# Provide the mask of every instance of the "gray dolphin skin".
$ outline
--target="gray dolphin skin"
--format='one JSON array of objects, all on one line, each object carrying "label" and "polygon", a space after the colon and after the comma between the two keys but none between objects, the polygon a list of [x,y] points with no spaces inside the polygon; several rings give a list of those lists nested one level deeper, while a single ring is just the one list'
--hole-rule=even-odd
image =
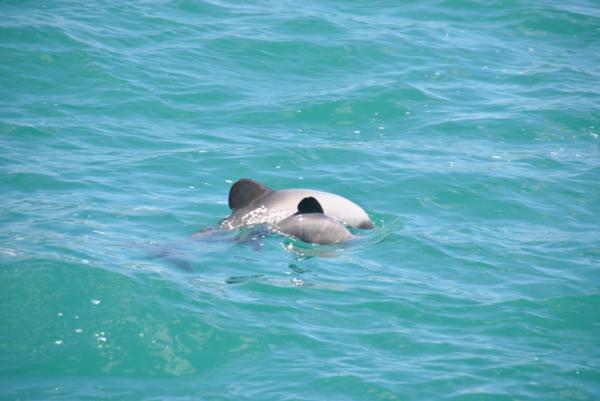
[{"label": "gray dolphin skin", "polygon": [[354,237],[343,224],[324,214],[321,206],[317,200],[313,197],[306,197],[299,202],[298,207],[298,211],[293,215],[282,220],[274,226],[274,230],[285,235],[292,236],[305,242],[326,245],[334,244],[354,238]]},{"label": "gray dolphin skin", "polygon": [[373,228],[373,223],[362,208],[344,197],[331,193],[309,189],[294,189],[274,190],[250,179],[239,179],[230,189],[228,201],[232,214],[220,224],[222,228],[229,229],[258,224],[276,224],[293,215],[297,212],[299,203],[305,198],[310,197],[317,199],[322,208],[325,215],[354,228],[367,229]]}]

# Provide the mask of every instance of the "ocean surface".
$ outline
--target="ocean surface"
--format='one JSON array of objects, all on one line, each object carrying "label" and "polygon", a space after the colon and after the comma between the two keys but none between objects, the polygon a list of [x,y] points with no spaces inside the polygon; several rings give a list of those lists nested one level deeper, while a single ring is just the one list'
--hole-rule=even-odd
[{"label": "ocean surface", "polygon": [[[196,0],[127,2],[109,1],[2,1],[0,14],[0,400],[600,400],[600,4],[596,1],[255,1]],[[231,184],[244,176],[274,188],[310,188],[338,193],[361,205],[375,222],[375,229],[354,231],[360,238],[340,246],[314,246],[277,235],[257,236],[249,229],[193,237],[196,231],[217,226],[230,212],[226,200]]]}]

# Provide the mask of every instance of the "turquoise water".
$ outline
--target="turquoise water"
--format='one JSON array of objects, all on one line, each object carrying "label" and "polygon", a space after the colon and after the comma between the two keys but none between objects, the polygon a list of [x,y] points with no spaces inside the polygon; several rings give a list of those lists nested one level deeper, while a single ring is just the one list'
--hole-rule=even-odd
[{"label": "turquoise water", "polygon": [[[600,400],[600,218],[600,7],[595,1],[471,1],[241,2],[184,0],[155,2],[3,2],[0,6],[0,191],[0,399],[14,400]],[[365,208],[377,226],[346,246],[314,247],[276,236],[248,242],[234,240],[236,232],[193,242],[191,234],[228,216],[227,195],[231,183],[245,176],[275,188],[306,187],[342,194]]]}]

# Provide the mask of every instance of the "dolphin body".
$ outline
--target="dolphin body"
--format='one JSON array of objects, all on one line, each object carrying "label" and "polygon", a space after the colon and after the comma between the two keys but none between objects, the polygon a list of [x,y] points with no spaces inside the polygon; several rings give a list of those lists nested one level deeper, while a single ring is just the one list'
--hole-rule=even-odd
[{"label": "dolphin body", "polygon": [[[326,192],[309,189],[294,189],[274,190],[250,179],[241,179],[232,185],[229,193],[228,202],[232,214],[221,223],[221,228],[232,229],[240,227],[261,224],[277,225],[297,212],[299,204],[303,199],[310,197],[315,198],[322,209],[322,214],[354,228],[367,229],[373,228],[373,223],[363,209],[351,201],[341,196]],[[320,220],[324,222],[323,218],[312,216],[302,216],[307,220]],[[285,224],[292,225],[291,221]]]},{"label": "dolphin body", "polygon": [[324,214],[322,207],[314,197],[306,197],[299,202],[298,207],[298,211],[293,215],[282,220],[274,226],[274,230],[280,233],[297,238],[305,242],[328,245],[348,240],[354,237],[344,225],[331,217]]}]

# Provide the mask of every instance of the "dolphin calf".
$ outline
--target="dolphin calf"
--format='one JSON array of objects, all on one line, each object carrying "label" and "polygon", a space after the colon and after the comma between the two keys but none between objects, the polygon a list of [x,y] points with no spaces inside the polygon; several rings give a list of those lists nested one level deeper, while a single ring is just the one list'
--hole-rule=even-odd
[{"label": "dolphin calf", "polygon": [[354,228],[368,229],[373,228],[373,223],[363,209],[351,201],[341,196],[326,192],[309,189],[294,189],[274,190],[250,179],[240,179],[232,185],[229,193],[228,204],[233,213],[221,223],[221,228],[232,229],[243,226],[262,224],[269,224],[274,225],[295,214],[298,210],[298,205],[304,198],[311,197],[317,199],[324,214],[333,218],[338,221]]},{"label": "dolphin calf", "polygon": [[277,232],[285,235],[292,236],[305,242],[320,244],[333,244],[350,239],[354,237],[345,226],[331,217],[324,214],[323,209],[319,202],[313,197],[306,197],[300,201],[297,207],[298,211],[293,215],[282,220],[274,225],[273,229]]}]

